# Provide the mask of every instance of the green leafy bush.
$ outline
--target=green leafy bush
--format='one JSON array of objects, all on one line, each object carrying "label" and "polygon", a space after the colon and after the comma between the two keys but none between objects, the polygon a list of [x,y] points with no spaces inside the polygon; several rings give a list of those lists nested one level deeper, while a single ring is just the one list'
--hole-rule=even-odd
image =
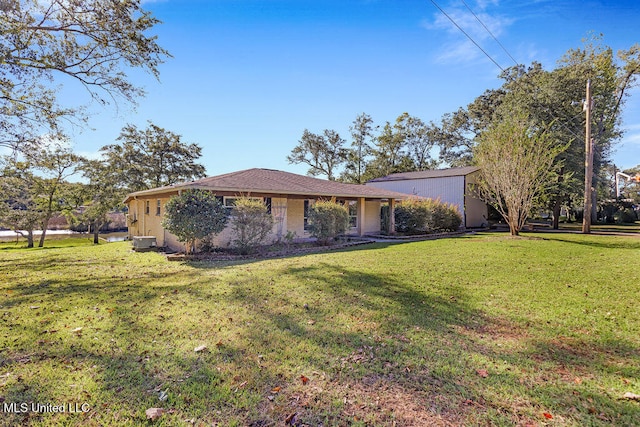
[{"label": "green leafy bush", "polygon": [[432,221],[430,225],[431,230],[436,231],[454,231],[458,230],[462,223],[462,218],[455,205],[442,202],[438,200],[429,199],[432,207]]},{"label": "green leafy bush", "polygon": [[634,223],[638,219],[635,211],[631,208],[625,208],[621,209],[614,214],[615,222],[619,224],[623,224]]},{"label": "green leafy bush", "polygon": [[253,252],[266,238],[273,228],[273,218],[268,212],[265,203],[261,200],[248,197],[243,197],[236,199],[231,217],[232,232],[235,238],[232,242],[233,246],[242,254],[247,254]]},{"label": "green leafy bush", "polygon": [[395,215],[396,231],[409,234],[414,234],[435,232],[442,231],[454,231],[458,229],[462,223],[462,219],[455,206],[436,199],[420,199],[412,198],[404,201],[397,206],[395,210]]},{"label": "green leafy bush", "polygon": [[395,217],[396,231],[409,234],[416,234],[428,232],[428,227],[432,220],[432,210],[427,198],[424,200],[415,198],[411,198],[401,202],[395,209]]},{"label": "green leafy bush", "polygon": [[172,196],[165,206],[165,214],[162,223],[163,227],[176,236],[178,240],[186,245],[187,253],[193,252],[196,240],[204,238],[212,234],[220,233],[225,227],[227,219],[226,210],[210,191],[197,189],[183,190],[178,196]]},{"label": "green leafy bush", "polygon": [[337,203],[333,200],[317,200],[309,209],[308,217],[310,234],[318,239],[318,243],[327,245],[339,235],[345,233],[349,225],[349,212],[347,207]]}]

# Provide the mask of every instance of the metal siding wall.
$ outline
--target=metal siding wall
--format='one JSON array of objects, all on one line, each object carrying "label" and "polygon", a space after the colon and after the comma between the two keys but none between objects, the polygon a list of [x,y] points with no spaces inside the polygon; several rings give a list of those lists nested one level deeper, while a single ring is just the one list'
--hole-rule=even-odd
[{"label": "metal siding wall", "polygon": [[428,198],[437,199],[443,202],[450,203],[456,206],[464,219],[464,176],[456,176],[454,177],[448,177],[410,180],[379,182],[375,182],[366,184],[374,187]]}]

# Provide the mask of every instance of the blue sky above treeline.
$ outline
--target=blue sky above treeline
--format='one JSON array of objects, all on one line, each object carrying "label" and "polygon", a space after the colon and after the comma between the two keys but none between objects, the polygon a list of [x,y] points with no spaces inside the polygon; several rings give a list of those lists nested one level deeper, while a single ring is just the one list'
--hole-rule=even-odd
[{"label": "blue sky above treeline", "polygon": [[[272,168],[305,174],[304,165],[289,165],[285,159],[306,128],[315,133],[332,128],[349,140],[349,126],[358,113],[367,112],[379,126],[405,112],[425,120],[438,122],[442,115],[467,105],[486,90],[500,86],[500,69],[459,31],[429,0],[159,0],[142,2],[164,23],[155,29],[160,44],[174,56],[160,67],[160,83],[144,73],[134,72],[131,76],[149,92],[134,111],[126,105],[90,108],[92,129],[71,132],[76,151],[93,157],[102,145],[113,143],[124,125],[130,122],[144,129],[148,121],[182,135],[185,142],[196,142],[204,148],[202,161],[211,175],[255,167]],[[627,49],[638,42],[639,1],[564,1],[560,0],[506,1],[441,0],[436,2],[503,68],[515,65],[510,56],[520,63],[540,62],[550,70],[568,49],[580,47],[589,33],[603,34],[603,43],[616,50]],[[625,136],[617,148],[613,161],[624,169],[640,164],[640,90],[632,90],[624,115]],[[65,96],[80,100],[85,96],[82,87],[66,87]],[[508,55],[466,8],[465,2],[506,49]]]}]

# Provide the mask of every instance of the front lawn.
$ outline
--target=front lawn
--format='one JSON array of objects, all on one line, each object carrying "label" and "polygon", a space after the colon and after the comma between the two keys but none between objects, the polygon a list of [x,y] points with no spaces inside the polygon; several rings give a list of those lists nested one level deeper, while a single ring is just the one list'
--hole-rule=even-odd
[{"label": "front lawn", "polygon": [[[640,238],[530,233],[519,239],[493,234],[412,243],[378,244],[337,251],[261,261],[171,263],[158,253],[132,253],[129,242],[23,250],[14,244],[0,245],[0,412],[0,424],[61,425],[280,425],[340,426],[407,425],[635,426],[640,418],[640,401],[622,398],[627,392],[640,394]],[[66,413],[19,411],[21,404],[65,405]],[[158,419],[147,422],[144,410],[154,407],[167,410]]]}]

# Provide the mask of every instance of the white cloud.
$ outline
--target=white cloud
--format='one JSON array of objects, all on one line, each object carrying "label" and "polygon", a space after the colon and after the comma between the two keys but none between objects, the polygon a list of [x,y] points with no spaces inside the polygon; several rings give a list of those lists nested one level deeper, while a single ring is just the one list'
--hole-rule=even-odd
[{"label": "white cloud", "polygon": [[[513,24],[516,20],[503,16],[491,14],[486,10],[490,6],[494,6],[499,3],[494,0],[479,0],[476,5],[469,4],[476,16],[467,9],[458,6],[454,7],[442,7],[453,21],[490,55],[500,64],[500,58],[504,58],[505,54],[493,38],[500,40],[500,36],[504,35],[509,26]],[[450,41],[444,44],[442,51],[436,56],[439,62],[459,63],[477,59],[484,55],[481,50],[462,33],[445,15],[438,11],[434,16],[434,21],[423,22],[423,26],[429,31],[446,31]]]}]

